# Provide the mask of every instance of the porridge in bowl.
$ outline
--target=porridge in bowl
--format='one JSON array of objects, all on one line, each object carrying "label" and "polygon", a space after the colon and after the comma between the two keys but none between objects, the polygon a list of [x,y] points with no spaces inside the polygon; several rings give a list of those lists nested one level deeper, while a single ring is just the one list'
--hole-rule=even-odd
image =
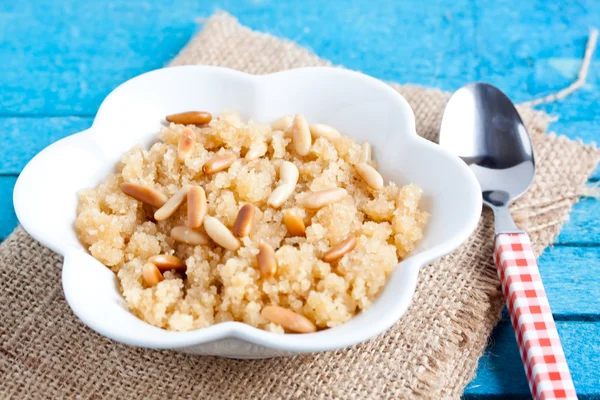
[{"label": "porridge in bowl", "polygon": [[302,114],[283,117],[269,125],[243,121],[236,113],[224,113],[214,119],[209,113],[195,112],[168,116],[169,125],[160,132],[159,141],[148,149],[134,148],[123,157],[115,172],[95,188],[81,190],[75,226],[79,238],[94,257],[116,273],[122,293],[130,310],[141,319],[157,327],[177,331],[190,331],[226,321],[240,321],[267,331],[305,333],[336,326],[347,321],[374,301],[399,261],[415,248],[423,233],[429,215],[419,208],[421,189],[412,184],[401,187],[385,182],[377,171],[368,143],[359,144],[330,126],[319,124],[309,125]]}]

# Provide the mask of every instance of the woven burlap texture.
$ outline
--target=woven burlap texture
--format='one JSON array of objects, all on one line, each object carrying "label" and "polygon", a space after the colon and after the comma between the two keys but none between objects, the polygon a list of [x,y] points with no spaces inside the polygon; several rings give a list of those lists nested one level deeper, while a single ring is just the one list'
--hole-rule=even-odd
[{"label": "woven burlap texture", "polygon": [[[423,398],[441,399],[458,397],[471,379],[493,326],[497,322],[503,302],[492,260],[493,224],[491,215],[486,210],[476,231],[466,243],[451,255],[421,269],[413,304],[405,316],[383,335],[349,349],[322,354],[252,361],[239,361],[133,348],[107,340],[84,326],[72,314],[63,297],[60,280],[61,258],[36,242],[19,227],[0,247],[0,398],[29,399],[47,398],[128,399],[174,398],[215,399],[251,398],[256,399],[318,398],[322,399]],[[553,241],[600,156],[596,149],[545,133],[550,120],[546,114],[528,109],[520,109],[522,116],[533,138],[538,164],[538,173],[533,187],[514,207],[523,228],[528,229],[537,254]],[[296,67],[329,64],[294,43],[251,31],[226,14],[221,13],[207,21],[204,28],[174,60],[172,65],[193,64],[218,65],[258,74]],[[449,94],[436,90],[393,85],[410,103],[416,114],[418,133],[431,140],[436,140],[441,116]]]}]

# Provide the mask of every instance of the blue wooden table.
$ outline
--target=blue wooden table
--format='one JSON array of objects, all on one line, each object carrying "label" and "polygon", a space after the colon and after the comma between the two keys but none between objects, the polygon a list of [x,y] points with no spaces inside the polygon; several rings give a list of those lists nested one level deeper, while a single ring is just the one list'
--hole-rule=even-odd
[{"label": "blue wooden table", "polygon": [[[55,140],[89,127],[101,100],[117,85],[139,73],[164,66],[200,27],[194,23],[195,17],[206,17],[218,9],[229,11],[250,27],[299,42],[324,58],[385,80],[414,83],[453,91],[469,80],[487,80],[502,88],[517,102],[554,92],[570,83],[576,77],[590,26],[600,23],[600,3],[596,0],[569,2],[506,0],[483,2],[471,0],[416,1],[412,2],[357,0],[351,2],[307,0],[300,2],[257,0],[93,1],[71,0],[0,0],[0,239],[7,236],[17,224],[12,205],[12,189],[19,172],[33,155]],[[542,255],[539,264],[580,398],[600,398],[600,224],[600,201],[584,198],[574,209],[557,242]],[[495,331],[475,378],[466,389],[465,398],[528,398],[528,390],[511,327],[505,315]],[[600,58],[593,59],[587,85],[566,100],[540,107],[561,117],[551,128],[562,134],[588,142],[600,141]],[[590,180],[598,183],[600,170]]]}]

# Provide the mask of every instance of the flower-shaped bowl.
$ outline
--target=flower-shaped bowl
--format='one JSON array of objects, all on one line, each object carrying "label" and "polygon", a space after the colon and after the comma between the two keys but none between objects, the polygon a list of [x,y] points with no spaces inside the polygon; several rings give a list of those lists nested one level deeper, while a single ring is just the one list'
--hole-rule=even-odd
[{"label": "flower-shaped bowl", "polygon": [[[477,224],[481,210],[481,196],[478,184],[471,172],[460,159],[416,134],[414,114],[403,97],[385,83],[360,73],[334,68],[302,68],[268,75],[256,76],[222,68],[202,66],[186,66],[161,69],[143,74],[126,82],[110,93],[101,106],[91,127],[50,145],[31,160],[19,176],[14,192],[14,203],[18,219],[28,233],[44,245],[64,256],[62,279],[66,300],[79,319],[90,328],[111,339],[131,345],[237,358],[255,358],[332,350],[363,342],[385,331],[401,318],[409,306],[416,287],[420,267],[450,252],[466,240]],[[267,332],[239,322],[226,322],[190,332],[173,332],[151,326],[129,312],[119,290],[115,274],[91,256],[78,240],[74,228],[79,189],[97,186],[113,169],[123,154],[135,145],[152,143],[166,115],[189,110],[206,110],[216,115],[225,110],[235,110],[256,121],[268,122],[284,114],[303,113],[309,121],[328,124],[359,141],[369,141],[373,148],[373,156],[383,177],[398,184],[415,183],[425,191],[422,205],[431,215],[424,236],[417,249],[401,262],[372,306],[341,326],[309,334],[279,334]]]}]

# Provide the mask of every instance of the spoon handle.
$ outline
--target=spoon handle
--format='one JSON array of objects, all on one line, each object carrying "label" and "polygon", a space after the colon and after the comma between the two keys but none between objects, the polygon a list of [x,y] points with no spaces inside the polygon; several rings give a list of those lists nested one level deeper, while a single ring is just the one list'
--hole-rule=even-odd
[{"label": "spoon handle", "polygon": [[535,400],[548,399],[577,399],[574,387],[540,275],[528,235],[524,233],[512,233],[508,234],[497,234],[494,254],[498,273],[506,301],[532,395]]}]

